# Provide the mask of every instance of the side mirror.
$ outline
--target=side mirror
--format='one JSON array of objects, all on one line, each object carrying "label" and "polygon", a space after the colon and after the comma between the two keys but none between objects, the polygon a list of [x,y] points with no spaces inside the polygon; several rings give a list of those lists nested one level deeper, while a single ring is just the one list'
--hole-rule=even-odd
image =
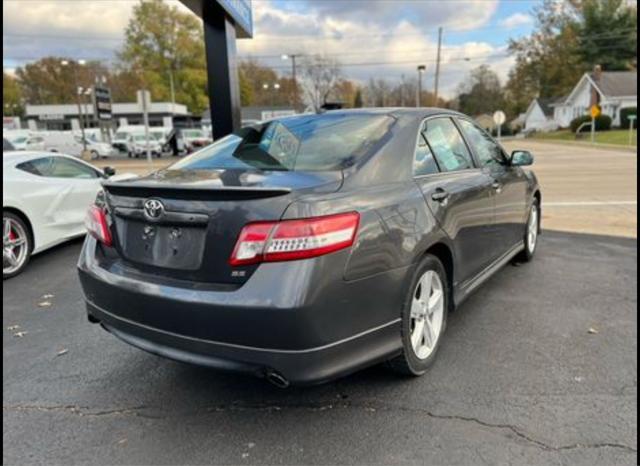
[{"label": "side mirror", "polygon": [[116,169],[112,167],[108,166],[103,168],[103,172],[106,177],[110,177],[116,174]]},{"label": "side mirror", "polygon": [[532,154],[529,151],[517,150],[512,152],[511,157],[511,166],[529,166],[533,164],[534,159]]}]

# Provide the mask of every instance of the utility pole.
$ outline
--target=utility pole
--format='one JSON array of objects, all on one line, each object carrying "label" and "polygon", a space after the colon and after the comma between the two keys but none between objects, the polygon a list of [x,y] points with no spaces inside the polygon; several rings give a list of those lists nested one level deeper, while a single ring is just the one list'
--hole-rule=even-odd
[{"label": "utility pole", "polygon": [[424,65],[418,65],[417,69],[418,73],[418,83],[417,88],[416,103],[416,107],[420,107],[421,105],[422,80],[422,73],[426,70],[426,66]]},{"label": "utility pole", "polygon": [[441,49],[443,28],[439,26],[438,35],[438,42],[436,64],[435,76],[434,95],[434,106],[438,106],[439,79],[440,69],[441,53]]},{"label": "utility pole", "polygon": [[292,101],[293,106],[295,111],[298,105],[297,99],[298,101],[298,93],[296,69],[296,58],[301,56],[301,54],[283,54],[281,58],[284,60],[291,59],[292,67],[293,92],[294,93]]}]

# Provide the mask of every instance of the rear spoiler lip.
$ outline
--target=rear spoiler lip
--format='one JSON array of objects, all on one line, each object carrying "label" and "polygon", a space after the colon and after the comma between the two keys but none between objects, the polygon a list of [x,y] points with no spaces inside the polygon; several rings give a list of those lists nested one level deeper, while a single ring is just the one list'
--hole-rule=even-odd
[{"label": "rear spoiler lip", "polygon": [[112,188],[119,189],[134,189],[139,188],[152,190],[153,189],[162,190],[193,191],[222,192],[240,192],[245,193],[256,192],[265,194],[269,193],[280,194],[292,193],[292,188],[286,187],[270,187],[232,186],[210,186],[181,184],[159,183],[127,182],[130,180],[124,180],[121,182],[115,182],[103,181],[102,186],[106,189]]}]

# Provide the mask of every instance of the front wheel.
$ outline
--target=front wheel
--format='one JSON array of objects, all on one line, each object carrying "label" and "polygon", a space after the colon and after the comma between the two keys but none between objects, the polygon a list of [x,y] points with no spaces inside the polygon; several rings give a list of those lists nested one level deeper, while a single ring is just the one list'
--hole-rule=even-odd
[{"label": "front wheel", "polygon": [[397,372],[404,375],[419,376],[424,374],[435,359],[446,326],[449,295],[448,284],[446,273],[440,261],[435,256],[427,255],[423,259],[414,272],[401,314],[401,334],[403,350],[402,354],[388,362],[389,366]]},{"label": "front wheel", "polygon": [[24,221],[18,216],[9,212],[3,212],[3,279],[10,278],[19,274],[24,270],[30,258],[31,252],[33,248],[33,242],[30,231]]},{"label": "front wheel", "polygon": [[520,254],[516,257],[516,261],[521,262],[527,262],[531,261],[537,248],[537,244],[540,230],[540,208],[539,201],[535,199],[531,207],[526,225],[523,239],[524,247]]}]

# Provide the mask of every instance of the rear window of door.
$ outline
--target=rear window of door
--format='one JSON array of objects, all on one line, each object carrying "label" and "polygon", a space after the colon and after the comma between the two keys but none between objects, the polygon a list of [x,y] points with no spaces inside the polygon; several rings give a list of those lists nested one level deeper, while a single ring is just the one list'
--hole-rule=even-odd
[{"label": "rear window of door", "polygon": [[439,169],[432,152],[423,134],[418,135],[418,141],[415,154],[413,168],[414,176],[423,176],[438,173]]},{"label": "rear window of door", "polygon": [[461,119],[457,119],[462,129],[462,130],[473,149],[482,167],[498,165],[505,161],[503,151],[499,145],[483,130],[473,123],[467,120]]},{"label": "rear window of door", "polygon": [[448,172],[474,168],[471,155],[462,137],[454,123],[450,118],[435,118],[427,121],[424,126],[423,133],[434,155],[441,170]]}]

